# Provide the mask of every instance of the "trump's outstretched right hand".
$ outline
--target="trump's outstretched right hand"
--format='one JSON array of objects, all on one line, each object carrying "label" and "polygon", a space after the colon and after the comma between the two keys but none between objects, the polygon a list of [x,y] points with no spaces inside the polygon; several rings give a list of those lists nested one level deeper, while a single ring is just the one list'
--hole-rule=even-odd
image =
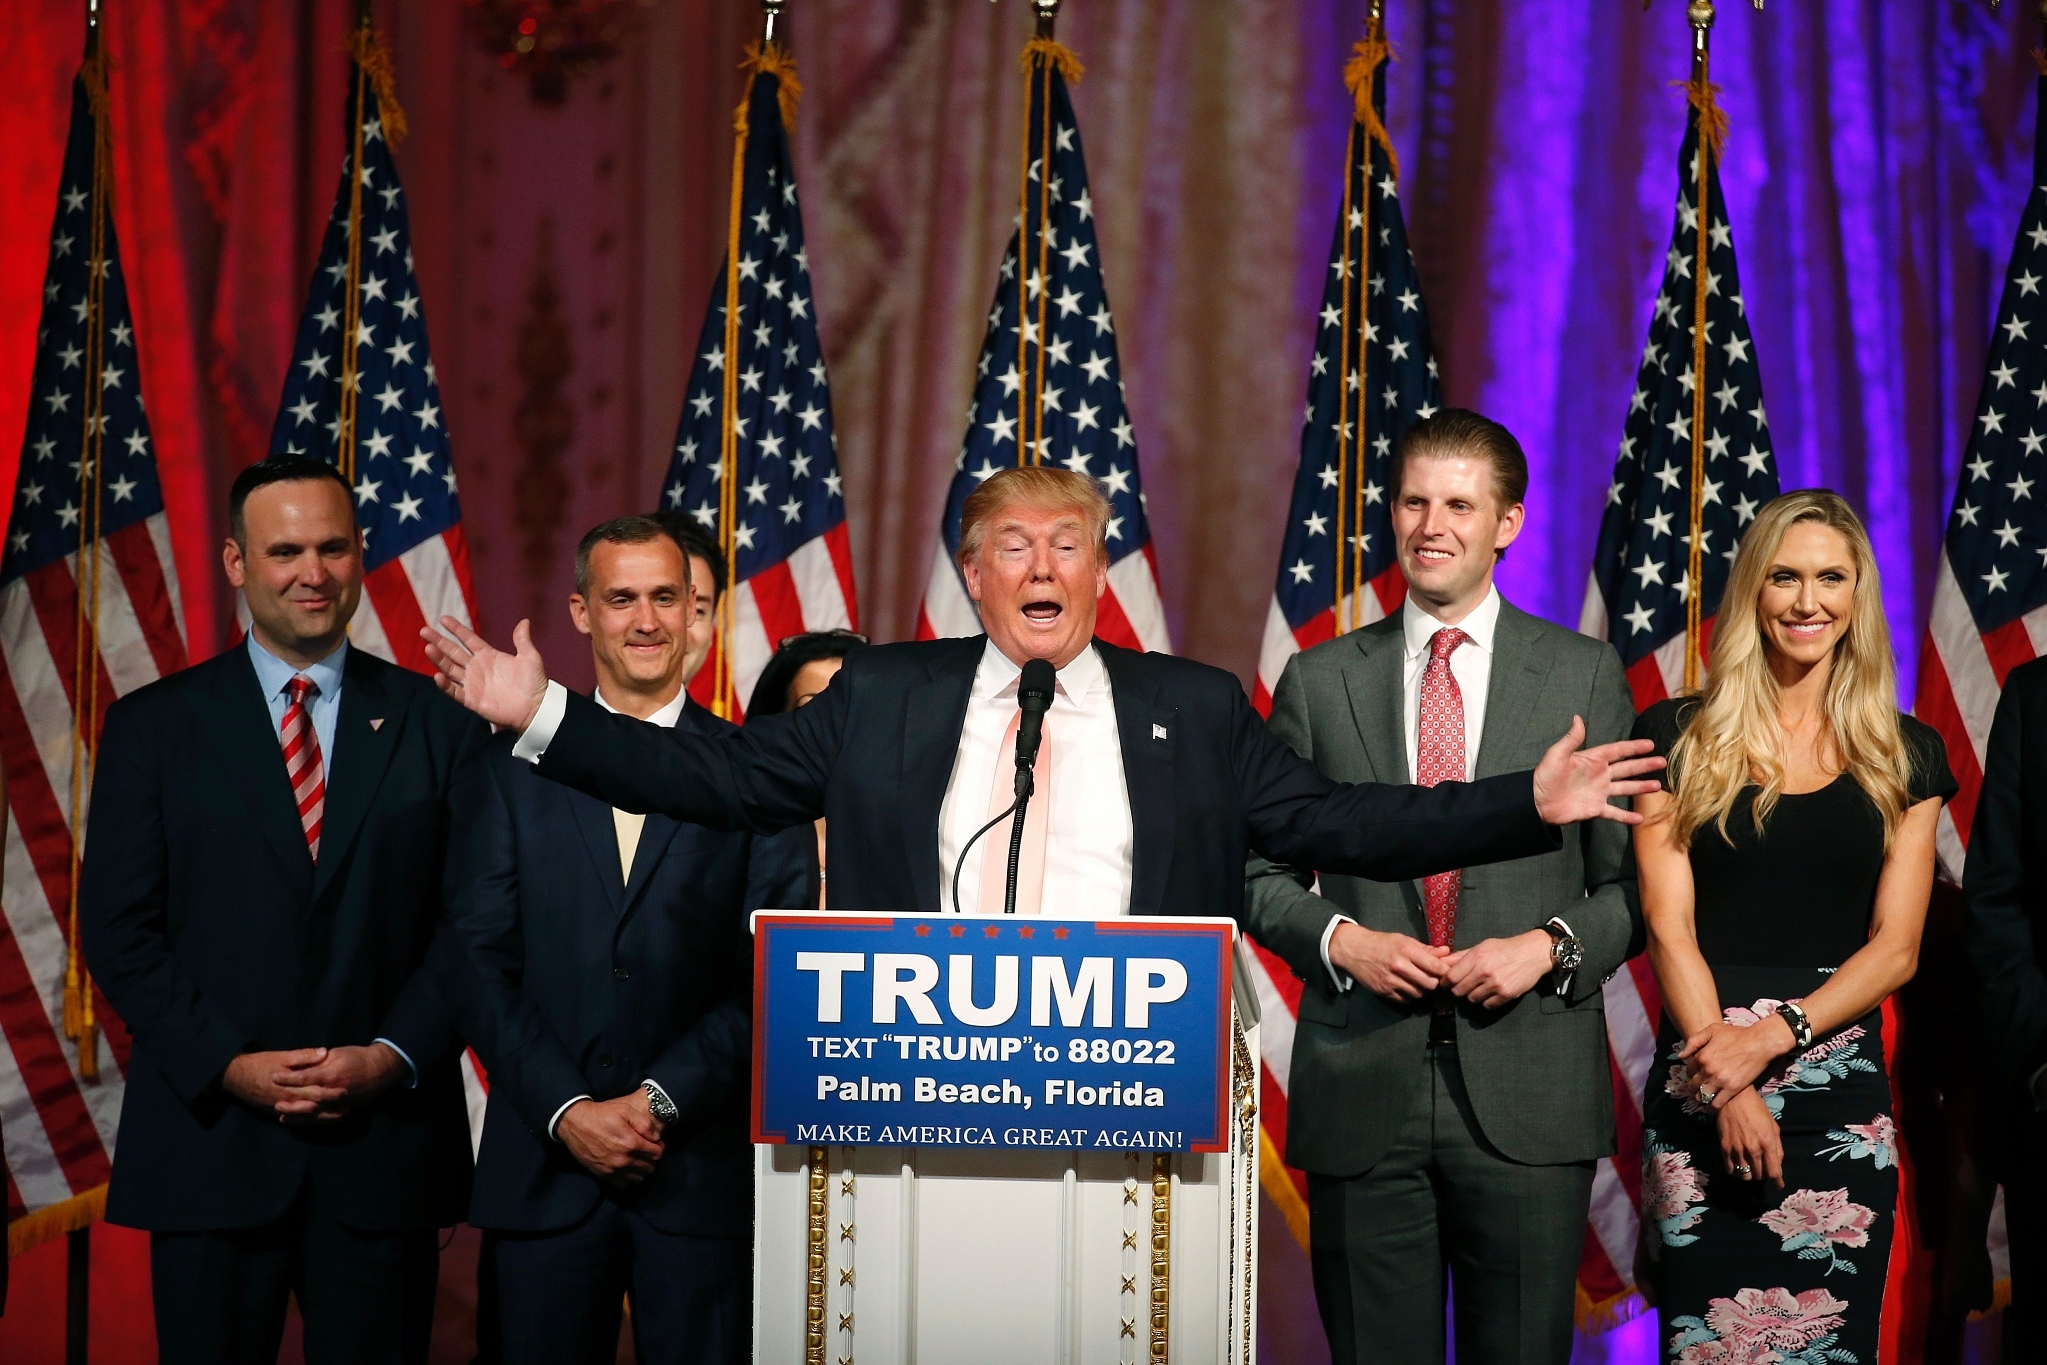
[{"label": "trump's outstretched right hand", "polygon": [[470,628],[449,615],[440,619],[445,632],[422,626],[421,635],[429,658],[438,671],[436,681],[445,693],[492,724],[520,734],[530,725],[545,695],[547,682],[544,663],[532,640],[529,621],[522,619],[513,630],[514,653],[508,655],[492,647]]}]

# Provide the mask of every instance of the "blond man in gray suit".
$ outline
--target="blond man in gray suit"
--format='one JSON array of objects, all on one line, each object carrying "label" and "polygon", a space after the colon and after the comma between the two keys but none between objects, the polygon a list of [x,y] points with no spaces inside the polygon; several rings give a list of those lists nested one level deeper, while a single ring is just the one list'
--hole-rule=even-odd
[{"label": "blond man in gray suit", "polygon": [[[1557,851],[1416,881],[1382,882],[1328,875],[1312,893],[1313,870],[1251,862],[1244,925],[1304,980],[1292,1061],[1287,1160],[1309,1173],[1311,1256],[1317,1298],[1335,1365],[1442,1365],[1447,1284],[1453,1277],[1458,1361],[1564,1365],[1570,1354],[1576,1277],[1596,1159],[1615,1150],[1614,1123],[1601,985],[1644,941],[1626,826],[1600,821],[1568,827]],[[1295,656],[1275,690],[1271,729],[1333,780],[1436,783],[1526,768],[1579,716],[1592,744],[1627,737],[1635,719],[1628,686],[1613,648],[1516,610],[1493,586],[1494,567],[1523,527],[1527,460],[1506,428],[1467,410],[1445,409],[1411,427],[1397,455],[1392,522],[1409,596],[1399,612]]]}]

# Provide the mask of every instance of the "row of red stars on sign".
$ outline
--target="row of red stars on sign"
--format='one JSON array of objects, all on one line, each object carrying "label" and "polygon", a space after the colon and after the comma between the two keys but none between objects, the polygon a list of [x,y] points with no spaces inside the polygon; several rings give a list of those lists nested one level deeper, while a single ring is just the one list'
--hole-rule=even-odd
[{"label": "row of red stars on sign", "polygon": [[[986,938],[995,938],[999,936],[1000,926],[991,924],[984,926],[982,932]],[[1027,925],[1019,925],[1017,931],[1019,936],[1024,939],[1031,939],[1034,935],[1034,927]],[[930,926],[926,924],[918,924],[914,930],[915,936],[928,937],[930,933]],[[950,928],[950,935],[956,938],[965,936],[965,925],[955,925]],[[1054,927],[1053,934],[1056,939],[1066,939],[1069,935],[1069,930],[1064,927]]]}]

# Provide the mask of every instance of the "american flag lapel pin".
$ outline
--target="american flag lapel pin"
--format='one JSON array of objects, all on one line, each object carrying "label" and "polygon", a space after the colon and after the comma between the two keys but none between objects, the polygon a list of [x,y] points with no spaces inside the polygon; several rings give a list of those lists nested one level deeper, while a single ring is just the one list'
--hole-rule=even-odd
[{"label": "american flag lapel pin", "polygon": [[1168,737],[1168,732],[1166,727],[1156,723],[1152,725],[1152,737],[1156,740],[1166,740]]}]

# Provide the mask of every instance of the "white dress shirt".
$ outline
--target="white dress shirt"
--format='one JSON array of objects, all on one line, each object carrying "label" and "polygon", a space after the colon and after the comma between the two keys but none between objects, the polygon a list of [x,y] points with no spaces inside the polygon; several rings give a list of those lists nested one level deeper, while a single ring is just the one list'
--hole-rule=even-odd
[{"label": "white dress shirt", "polygon": [[[1053,705],[1045,718],[1044,741],[1050,752],[1045,871],[1041,906],[1045,917],[1096,919],[1128,915],[1131,898],[1134,832],[1110,681],[1099,655],[1091,645],[1057,673]],[[939,823],[941,908],[951,910],[954,867],[965,844],[990,817],[989,802],[1006,731],[1016,712],[1021,668],[989,642],[977,668]],[[961,913],[999,913],[1001,906],[979,906],[983,852],[994,846],[1007,856],[1007,822],[975,841],[959,879]]]},{"label": "white dress shirt", "polygon": [[[1465,737],[1465,781],[1472,780],[1481,741],[1501,598],[1495,588],[1455,627],[1471,638],[1450,655],[1450,668],[1461,695]],[[1402,714],[1408,782],[1416,780],[1420,685],[1429,659],[1431,639],[1446,626],[1416,603],[1411,593],[1402,606],[1403,670]]]},{"label": "white dress shirt", "polygon": [[[629,881],[632,862],[645,821],[645,814],[622,811],[614,807],[612,813],[623,881]],[[645,718],[647,722],[665,728],[673,728],[689,702],[687,690],[681,690],[673,700]],[[572,1097],[556,1110],[547,1127],[549,1137],[554,1138],[560,1117],[573,1103],[594,1098],[586,1093]],[[607,712],[621,714],[604,695],[601,686],[593,693],[596,703]],[[651,1087],[666,1099],[668,1094],[649,1077],[643,1083],[643,1087]]]},{"label": "white dress shirt", "polygon": [[[1482,736],[1501,598],[1494,586],[1478,606],[1455,626],[1470,638],[1450,655],[1450,669],[1460,691],[1465,733],[1465,781],[1472,780]],[[1414,782],[1417,765],[1420,687],[1428,662],[1432,637],[1446,625],[1428,612],[1409,594],[1402,605],[1402,716],[1407,782]],[[1355,922],[1346,916],[1333,915],[1321,938],[1321,958],[1339,992],[1348,990],[1352,982],[1348,974],[1335,967],[1329,956],[1329,943],[1338,924]]]}]

